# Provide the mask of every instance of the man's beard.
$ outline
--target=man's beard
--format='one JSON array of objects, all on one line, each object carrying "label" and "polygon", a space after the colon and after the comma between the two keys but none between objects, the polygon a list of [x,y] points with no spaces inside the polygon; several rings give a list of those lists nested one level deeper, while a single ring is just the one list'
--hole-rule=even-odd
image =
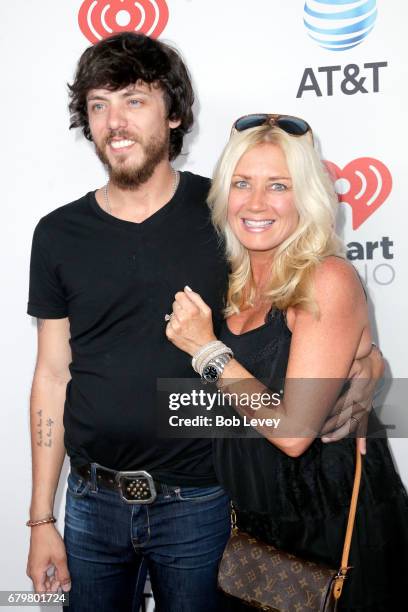
[{"label": "man's beard", "polygon": [[110,135],[104,142],[104,148],[108,145],[113,137],[133,140],[141,146],[143,159],[140,164],[129,165],[125,157],[124,164],[119,158],[116,167],[111,164],[104,150],[94,143],[96,152],[99,158],[108,170],[110,182],[121,189],[128,190],[134,190],[149,180],[153,174],[156,167],[163,159],[168,159],[169,149],[169,131],[165,131],[161,137],[153,136],[145,144],[131,135],[127,134],[121,130]]}]

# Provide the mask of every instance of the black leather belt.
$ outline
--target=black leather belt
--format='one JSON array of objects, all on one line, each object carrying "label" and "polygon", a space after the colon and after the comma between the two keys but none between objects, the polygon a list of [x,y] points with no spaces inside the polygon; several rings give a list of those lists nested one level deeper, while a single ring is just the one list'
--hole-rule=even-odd
[{"label": "black leather belt", "polygon": [[[102,484],[108,488],[118,491],[125,502],[132,504],[148,504],[154,502],[158,493],[163,492],[163,487],[161,483],[154,481],[152,476],[147,472],[142,470],[136,471],[117,471],[98,465],[95,468],[97,483]],[[78,474],[85,480],[91,480],[91,465],[87,464],[79,467],[73,466],[72,470]],[[179,487],[169,486],[170,490]]]}]

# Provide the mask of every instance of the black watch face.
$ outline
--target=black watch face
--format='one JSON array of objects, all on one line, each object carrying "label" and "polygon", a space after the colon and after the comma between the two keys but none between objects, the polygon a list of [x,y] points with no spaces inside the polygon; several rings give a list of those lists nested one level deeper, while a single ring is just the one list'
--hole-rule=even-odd
[{"label": "black watch face", "polygon": [[215,382],[217,381],[219,377],[219,373],[217,369],[212,365],[209,365],[204,368],[202,376],[208,382]]}]

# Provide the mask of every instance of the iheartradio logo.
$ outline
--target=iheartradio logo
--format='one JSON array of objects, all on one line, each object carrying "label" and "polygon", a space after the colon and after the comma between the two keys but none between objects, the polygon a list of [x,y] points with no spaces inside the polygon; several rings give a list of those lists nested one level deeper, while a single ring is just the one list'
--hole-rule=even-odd
[{"label": "iheartradio logo", "polygon": [[169,16],[169,11],[165,0],[141,0],[137,1],[123,0],[85,0],[79,9],[78,20],[79,26],[82,32],[91,43],[95,43],[116,33],[131,31],[144,34],[156,38],[162,33],[167,24]]},{"label": "iheartradio logo", "polygon": [[340,202],[344,202],[350,205],[352,209],[352,225],[354,230],[358,229],[387,199],[392,189],[392,177],[390,172],[386,166],[380,161],[376,159],[367,157],[362,157],[354,160],[341,169],[335,164],[329,161],[325,162],[330,174],[335,182],[335,188]]}]

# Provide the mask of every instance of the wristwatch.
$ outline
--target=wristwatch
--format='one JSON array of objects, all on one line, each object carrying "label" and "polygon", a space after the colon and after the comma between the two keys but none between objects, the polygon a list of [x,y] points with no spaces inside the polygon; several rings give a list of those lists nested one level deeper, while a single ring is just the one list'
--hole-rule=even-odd
[{"label": "wristwatch", "polygon": [[208,382],[211,383],[215,383],[218,381],[222,374],[226,365],[227,365],[232,358],[232,353],[225,353],[220,355],[209,361],[203,369],[201,379],[204,384]]}]

